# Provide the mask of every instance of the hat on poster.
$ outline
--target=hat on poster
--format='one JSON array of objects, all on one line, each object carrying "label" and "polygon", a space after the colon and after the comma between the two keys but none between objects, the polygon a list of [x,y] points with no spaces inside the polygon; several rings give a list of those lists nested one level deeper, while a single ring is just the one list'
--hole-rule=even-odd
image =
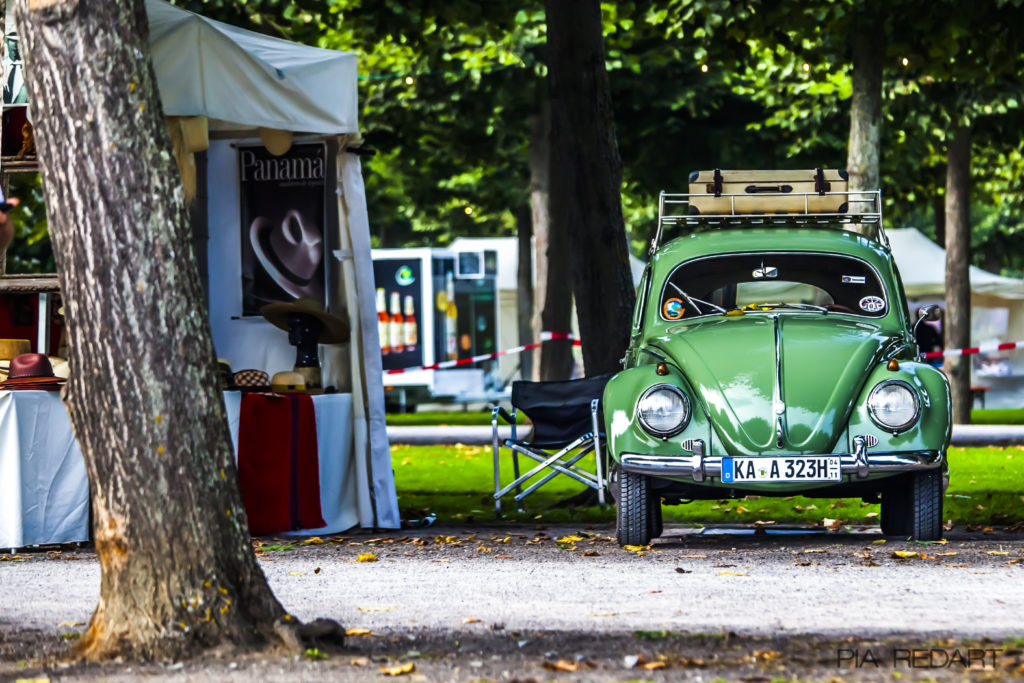
[{"label": "hat on poster", "polygon": [[9,390],[58,390],[65,380],[55,375],[51,364],[47,356],[37,353],[23,353],[11,359],[7,379],[0,383],[0,387]]},{"label": "hat on poster", "polygon": [[260,314],[275,326],[286,331],[290,329],[289,314],[298,313],[308,315],[317,318],[323,326],[317,341],[322,344],[335,344],[347,342],[350,337],[350,327],[348,321],[326,311],[321,303],[314,299],[307,297],[302,297],[291,303],[276,303],[266,305],[260,308]]}]

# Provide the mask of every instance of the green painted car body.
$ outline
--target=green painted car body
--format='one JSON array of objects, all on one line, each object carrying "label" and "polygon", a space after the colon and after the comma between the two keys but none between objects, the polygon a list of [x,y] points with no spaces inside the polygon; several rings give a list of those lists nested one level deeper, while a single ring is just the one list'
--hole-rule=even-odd
[{"label": "green painted car body", "polygon": [[[833,229],[793,227],[713,230],[675,239],[654,252],[638,290],[631,342],[621,371],[607,383],[602,405],[612,469],[645,475],[653,492],[667,502],[755,494],[767,495],[856,496],[877,500],[891,481],[922,469],[946,471],[945,456],[951,433],[949,386],[941,371],[919,359],[905,293],[891,254],[885,246],[859,234]],[[722,269],[756,265],[747,279],[786,278],[786,264],[808,270],[822,265],[828,282],[840,276],[854,294],[847,304],[739,306],[735,289],[719,288],[734,298],[719,309],[712,307],[711,293],[693,288],[713,285]],[[843,459],[841,481],[723,481],[722,459],[746,456],[789,456],[834,455]],[[646,427],[639,413],[640,398],[656,384],[679,388],[689,403],[689,419],[680,431],[661,437]],[[868,397],[878,384],[896,379],[912,389],[920,404],[916,419],[896,431],[879,425],[868,409]],[[674,284],[688,281],[686,292]],[[690,282],[681,274],[694,273]]]}]

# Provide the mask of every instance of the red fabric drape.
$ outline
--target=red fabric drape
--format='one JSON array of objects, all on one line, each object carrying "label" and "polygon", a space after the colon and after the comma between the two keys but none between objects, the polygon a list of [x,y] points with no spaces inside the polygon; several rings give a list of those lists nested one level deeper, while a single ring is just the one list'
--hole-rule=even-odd
[{"label": "red fabric drape", "polygon": [[238,464],[240,486],[251,533],[257,535],[302,529],[313,529],[325,526],[320,505],[318,453],[315,414],[312,399],[309,395],[284,395],[251,393],[242,396],[239,423]]}]

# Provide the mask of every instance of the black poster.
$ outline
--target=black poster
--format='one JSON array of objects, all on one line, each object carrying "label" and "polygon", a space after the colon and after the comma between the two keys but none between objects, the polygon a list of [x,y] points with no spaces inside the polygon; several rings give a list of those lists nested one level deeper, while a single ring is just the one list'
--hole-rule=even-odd
[{"label": "black poster", "polygon": [[419,259],[375,259],[373,263],[375,280],[377,288],[377,310],[383,370],[410,368],[424,363],[423,343],[428,337],[422,330],[423,312],[421,263]]},{"label": "black poster", "polygon": [[240,147],[238,151],[239,164],[242,283],[242,316],[257,316],[261,307],[269,303],[310,297],[324,304],[324,246],[326,147],[323,143],[293,145],[286,153],[276,157],[261,145]]}]

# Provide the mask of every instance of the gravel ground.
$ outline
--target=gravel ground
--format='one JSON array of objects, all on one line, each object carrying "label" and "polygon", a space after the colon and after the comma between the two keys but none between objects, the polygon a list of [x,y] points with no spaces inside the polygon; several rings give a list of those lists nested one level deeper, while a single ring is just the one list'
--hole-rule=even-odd
[{"label": "gravel ground", "polygon": [[[947,543],[929,545],[882,539],[875,527],[827,533],[805,529],[771,529],[766,533],[720,527],[699,530],[670,527],[651,547],[634,552],[619,549],[611,538],[613,528],[527,527],[428,529],[376,536],[325,537],[320,544],[296,544],[289,551],[266,548],[291,542],[266,540],[258,552],[272,587],[286,608],[303,621],[325,616],[370,634],[350,637],[346,651],[327,660],[290,662],[256,655],[231,663],[188,664],[184,671],[149,667],[142,670],[69,668],[63,677],[158,675],[185,679],[317,678],[331,666],[331,679],[367,680],[389,662],[416,661],[418,670],[405,675],[435,680],[511,679],[624,680],[637,677],[670,680],[731,672],[736,678],[785,675],[828,677],[844,671],[835,660],[837,649],[912,647],[998,647],[1004,650],[997,668],[1014,668],[1024,623],[1024,534],[989,529],[949,531]],[[17,659],[61,675],[53,660],[67,647],[58,634],[81,631],[98,597],[99,567],[90,551],[66,551],[0,557],[0,677],[20,675]],[[951,671],[909,668],[907,674],[952,675]],[[639,668],[656,664],[663,656],[666,670]],[[846,672],[853,678],[868,672],[862,668]],[[369,552],[377,561],[357,560]],[[638,654],[635,673],[627,667]]]}]

